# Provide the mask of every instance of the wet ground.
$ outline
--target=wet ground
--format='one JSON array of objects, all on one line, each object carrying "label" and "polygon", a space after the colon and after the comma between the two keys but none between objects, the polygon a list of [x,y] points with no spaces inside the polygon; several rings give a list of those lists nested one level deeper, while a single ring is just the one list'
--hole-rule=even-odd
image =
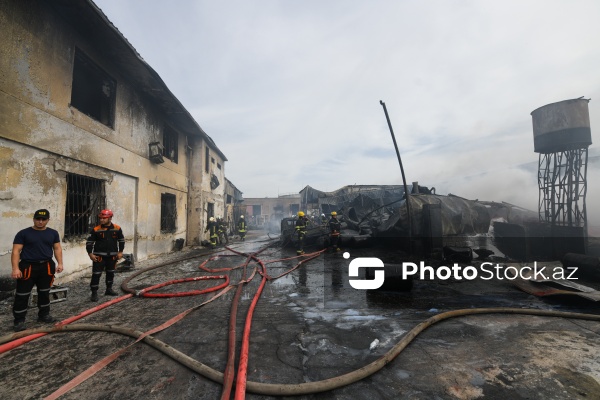
[{"label": "wet ground", "polygon": [[[351,287],[348,276],[348,262],[358,257],[377,257],[396,264],[402,257],[388,248],[343,249],[350,254],[346,260],[342,252],[322,254],[288,274],[266,283],[252,320],[248,364],[248,381],[275,384],[296,384],[332,378],[355,371],[379,359],[420,323],[446,310],[507,307],[600,314],[599,304],[574,297],[538,298],[521,291],[505,280],[415,280],[411,292],[357,290]],[[600,399],[600,322],[542,316],[502,314],[460,316],[434,324],[419,335],[395,358],[372,375],[343,387],[319,393],[284,398],[307,399]],[[64,332],[45,336],[0,354],[0,399],[36,399],[46,397],[100,360],[133,342],[129,337],[107,332]],[[223,387],[144,343],[137,343],[107,366],[59,398],[65,399],[220,399]],[[218,372],[225,371],[230,312],[235,289],[196,309],[153,337]],[[195,296],[164,298],[129,298],[72,323],[111,325],[147,331],[211,298],[215,293]],[[117,274],[118,285],[137,272],[156,265],[165,265],[138,275],[129,281],[129,287],[136,290],[170,280],[203,275],[229,274],[233,284],[240,281],[244,269],[208,273],[197,268],[209,257],[206,249],[189,249],[136,264],[135,270]],[[69,283],[68,300],[52,304],[52,314],[61,321],[112,298],[101,296],[100,303],[89,303],[88,277]],[[266,263],[267,273],[273,278],[297,265],[294,250],[275,247],[268,248],[257,256]],[[261,280],[258,274],[244,288],[238,309],[236,354],[239,350],[246,313]],[[245,243],[233,240],[230,247],[241,252],[253,252],[270,243],[262,233],[253,231]],[[158,289],[154,293],[189,291],[214,286],[218,281],[187,282]],[[212,269],[238,267],[245,259],[225,250],[224,256],[205,265]],[[0,302],[0,335],[12,335],[11,301]],[[35,321],[36,309],[30,309],[28,328],[42,327]],[[276,397],[247,392],[247,399],[268,399]],[[393,278],[385,283],[394,287]]]}]

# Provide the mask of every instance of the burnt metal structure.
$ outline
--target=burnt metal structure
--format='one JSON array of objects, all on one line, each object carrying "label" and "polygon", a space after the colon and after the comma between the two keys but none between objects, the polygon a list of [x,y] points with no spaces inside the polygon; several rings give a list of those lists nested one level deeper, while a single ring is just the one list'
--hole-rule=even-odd
[{"label": "burnt metal structure", "polygon": [[582,227],[587,234],[586,196],[587,192],[587,179],[588,147],[592,144],[588,106],[589,99],[580,98],[548,104],[531,112],[533,124],[534,144],[534,151],[539,153],[538,178],[539,194],[539,205],[538,209],[540,221],[555,226]]}]

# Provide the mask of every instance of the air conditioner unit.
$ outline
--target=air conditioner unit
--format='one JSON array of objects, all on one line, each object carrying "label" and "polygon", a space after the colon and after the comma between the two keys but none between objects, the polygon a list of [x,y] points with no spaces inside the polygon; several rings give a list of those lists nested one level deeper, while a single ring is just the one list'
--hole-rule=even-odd
[{"label": "air conditioner unit", "polygon": [[159,164],[164,162],[163,153],[163,146],[159,143],[161,142],[151,142],[153,143],[149,143],[149,151],[150,157],[149,155],[150,161],[154,163]]}]

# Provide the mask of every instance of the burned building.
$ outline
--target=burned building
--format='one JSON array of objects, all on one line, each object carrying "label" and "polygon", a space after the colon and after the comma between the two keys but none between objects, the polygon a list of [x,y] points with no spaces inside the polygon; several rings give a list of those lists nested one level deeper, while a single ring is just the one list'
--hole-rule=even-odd
[{"label": "burned building", "polygon": [[0,235],[0,276],[10,277],[10,253],[15,232],[30,225],[34,209],[47,208],[51,213],[50,226],[59,231],[63,240],[65,271],[59,278],[65,279],[87,269],[90,263],[85,250],[85,237],[100,208],[111,208],[115,213],[114,221],[122,227],[126,237],[126,252],[141,260],[150,256],[171,251],[176,240],[192,244],[202,242],[207,216],[224,214],[225,166],[226,157],[152,69],[95,4],[89,0],[22,1],[0,0],[0,109],[0,170],[3,177],[0,181],[0,212],[2,216]]}]

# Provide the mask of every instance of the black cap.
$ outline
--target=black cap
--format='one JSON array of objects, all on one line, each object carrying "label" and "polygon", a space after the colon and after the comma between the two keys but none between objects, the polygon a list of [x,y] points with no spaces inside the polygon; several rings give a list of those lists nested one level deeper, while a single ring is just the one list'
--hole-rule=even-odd
[{"label": "black cap", "polygon": [[48,210],[45,209],[41,209],[36,211],[33,217],[35,219],[41,218],[44,219],[48,219],[50,218],[50,214]]}]

